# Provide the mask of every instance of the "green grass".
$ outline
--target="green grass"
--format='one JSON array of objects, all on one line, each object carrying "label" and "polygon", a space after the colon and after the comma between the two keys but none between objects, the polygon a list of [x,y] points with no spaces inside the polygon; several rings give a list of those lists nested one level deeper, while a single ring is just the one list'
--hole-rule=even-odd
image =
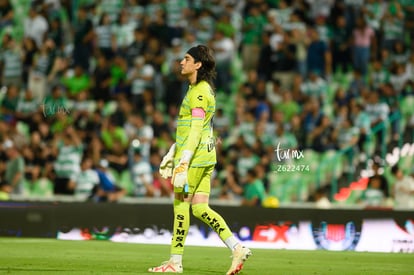
[{"label": "green grass", "polygon": [[[115,243],[108,241],[62,241],[50,239],[0,238],[0,274],[139,274],[148,274],[146,271],[148,267],[157,265],[168,258],[169,247],[165,245],[150,245],[119,243]],[[247,262],[241,274],[250,275],[301,274],[388,274],[414,274],[414,254],[374,253],[314,251],[275,250],[253,249],[253,255]],[[184,274],[198,275],[225,274],[231,261],[229,251],[225,248],[187,246],[184,262]]]}]

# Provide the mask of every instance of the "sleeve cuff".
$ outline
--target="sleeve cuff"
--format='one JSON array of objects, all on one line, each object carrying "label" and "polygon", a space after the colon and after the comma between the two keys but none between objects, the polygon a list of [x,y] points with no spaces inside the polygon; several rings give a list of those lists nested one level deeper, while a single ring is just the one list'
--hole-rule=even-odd
[{"label": "sleeve cuff", "polygon": [[182,152],[182,156],[180,162],[189,163],[191,161],[193,154],[193,152],[189,150],[185,150]]}]

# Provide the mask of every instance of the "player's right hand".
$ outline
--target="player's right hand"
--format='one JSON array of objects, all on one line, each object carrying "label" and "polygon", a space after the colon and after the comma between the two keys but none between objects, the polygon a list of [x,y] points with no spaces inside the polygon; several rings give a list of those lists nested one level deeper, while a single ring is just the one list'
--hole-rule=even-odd
[{"label": "player's right hand", "polygon": [[186,162],[180,162],[179,165],[174,168],[173,173],[172,182],[175,188],[183,188],[184,186],[188,181],[187,177],[188,171],[188,163]]}]

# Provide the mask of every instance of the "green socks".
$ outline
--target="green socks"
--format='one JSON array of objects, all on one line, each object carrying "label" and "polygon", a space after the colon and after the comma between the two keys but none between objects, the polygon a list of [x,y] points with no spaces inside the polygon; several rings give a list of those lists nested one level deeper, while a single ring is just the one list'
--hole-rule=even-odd
[{"label": "green socks", "polygon": [[233,234],[222,217],[216,212],[209,207],[207,203],[198,203],[200,204],[196,204],[192,205],[192,209],[193,215],[202,221],[210,227],[218,234],[220,238],[223,242],[231,236],[233,236]]},{"label": "green socks", "polygon": [[[233,250],[238,243],[238,242],[220,214],[211,209],[207,203],[192,204],[192,209],[193,215],[202,221],[215,231],[223,242],[231,249]],[[181,258],[184,251],[184,245],[186,237],[188,233],[190,222],[190,210],[189,212],[190,204],[187,202],[183,202],[178,200],[174,200],[174,216],[173,233],[171,247],[171,255],[174,255],[178,261],[177,257]]]},{"label": "green socks", "polygon": [[175,254],[182,255],[184,250],[184,245],[186,237],[188,233],[190,222],[190,214],[189,210],[190,204],[187,202],[183,202],[178,200],[174,200],[174,215],[173,234],[171,246],[171,254],[173,255]]}]

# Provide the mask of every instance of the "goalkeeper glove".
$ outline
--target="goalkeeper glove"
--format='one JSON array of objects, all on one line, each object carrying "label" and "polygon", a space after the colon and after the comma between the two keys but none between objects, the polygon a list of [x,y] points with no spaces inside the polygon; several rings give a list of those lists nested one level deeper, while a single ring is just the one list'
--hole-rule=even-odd
[{"label": "goalkeeper glove", "polygon": [[178,166],[175,167],[173,173],[172,182],[175,188],[183,188],[184,186],[187,182],[188,167],[188,163],[182,162],[180,162]]},{"label": "goalkeeper glove", "polygon": [[181,159],[179,163],[174,169],[173,173],[172,182],[175,188],[183,188],[186,183],[188,183],[187,175],[188,173],[188,169],[189,163],[193,154],[191,151],[185,150],[184,150],[182,154],[183,154]]},{"label": "goalkeeper glove", "polygon": [[172,176],[173,174],[173,166],[175,150],[175,142],[170,148],[166,155],[163,158],[160,164],[159,170],[160,176],[166,179]]}]

